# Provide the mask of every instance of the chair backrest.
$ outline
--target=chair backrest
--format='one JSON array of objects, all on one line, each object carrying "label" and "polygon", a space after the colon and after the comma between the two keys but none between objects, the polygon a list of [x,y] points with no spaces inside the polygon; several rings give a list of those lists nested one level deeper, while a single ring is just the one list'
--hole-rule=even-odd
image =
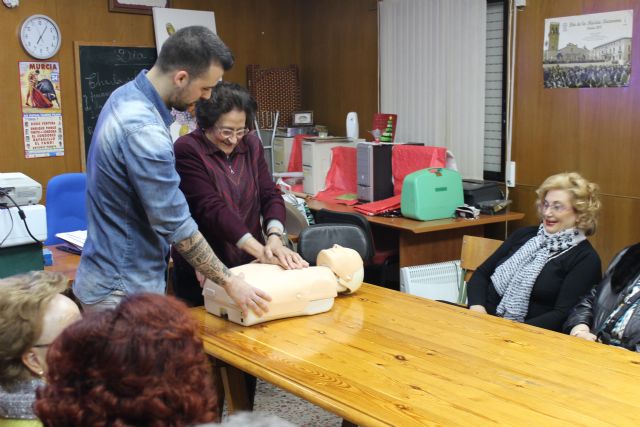
[{"label": "chair backrest", "polygon": [[297,237],[303,229],[307,228],[309,224],[308,223],[306,217],[293,205],[285,201],[285,210],[286,214],[285,219],[285,224],[284,224],[286,232],[291,238]]},{"label": "chair backrest", "polygon": [[368,260],[372,258],[375,250],[373,240],[370,224],[364,216],[358,213],[352,212],[341,212],[324,209],[321,209],[315,213],[315,219],[317,224],[324,224],[328,223],[341,224],[350,224],[361,228],[364,233],[369,251],[363,259]]},{"label": "chair backrest", "polygon": [[302,230],[298,238],[297,247],[298,253],[311,265],[315,265],[317,256],[321,250],[330,248],[335,244],[356,250],[366,263],[368,260],[367,256],[371,251],[371,247],[370,239],[367,239],[363,230],[355,225],[345,224],[328,223],[326,224],[317,224],[311,225]]},{"label": "chair backrest", "polygon": [[86,173],[68,173],[55,176],[48,181],[46,192],[46,202],[47,233],[48,237],[45,243],[47,245],[62,243],[63,241],[55,236],[56,233],[87,229],[86,210]]},{"label": "chair backrest", "polygon": [[503,242],[498,240],[475,236],[465,235],[463,238],[461,253],[461,267],[465,272],[464,280],[468,281],[473,273]]}]

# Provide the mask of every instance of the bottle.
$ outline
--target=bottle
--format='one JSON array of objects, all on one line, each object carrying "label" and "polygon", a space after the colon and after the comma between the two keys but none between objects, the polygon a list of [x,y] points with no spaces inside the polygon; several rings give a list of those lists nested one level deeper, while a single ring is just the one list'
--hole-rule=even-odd
[{"label": "bottle", "polygon": [[359,136],[359,130],[358,117],[356,112],[348,112],[346,120],[346,134],[347,138],[352,139],[357,139]]}]

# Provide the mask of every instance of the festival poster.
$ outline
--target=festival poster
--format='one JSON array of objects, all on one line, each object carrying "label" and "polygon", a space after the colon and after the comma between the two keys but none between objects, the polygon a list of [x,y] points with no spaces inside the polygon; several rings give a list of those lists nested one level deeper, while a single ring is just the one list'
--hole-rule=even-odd
[{"label": "festival poster", "polygon": [[22,114],[23,112],[23,130],[25,158],[60,156],[64,155],[64,142],[63,138],[59,62],[19,62]]},{"label": "festival poster", "polygon": [[30,158],[60,156],[64,155],[64,149],[62,123],[62,118],[61,114],[23,114],[23,125],[25,154],[25,158]]},{"label": "festival poster", "polygon": [[633,10],[621,10],[617,11],[545,19],[543,55],[543,79],[545,88],[596,88],[625,87],[630,85],[631,73]]}]

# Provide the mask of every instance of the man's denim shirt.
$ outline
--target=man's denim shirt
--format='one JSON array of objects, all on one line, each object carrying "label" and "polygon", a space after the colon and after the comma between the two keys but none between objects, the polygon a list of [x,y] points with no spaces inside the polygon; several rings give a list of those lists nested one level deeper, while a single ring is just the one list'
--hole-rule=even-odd
[{"label": "man's denim shirt", "polygon": [[102,109],[92,139],[87,162],[87,206],[88,234],[73,288],[75,294],[84,304],[93,304],[103,299],[116,289],[128,294],[142,292],[164,293],[165,288],[165,274],[170,243],[178,242],[194,234],[198,227],[191,217],[185,198],[179,188],[179,177],[176,171],[172,140],[168,128],[173,119],[168,109],[148,79],[144,70],[135,79],[114,91]]}]

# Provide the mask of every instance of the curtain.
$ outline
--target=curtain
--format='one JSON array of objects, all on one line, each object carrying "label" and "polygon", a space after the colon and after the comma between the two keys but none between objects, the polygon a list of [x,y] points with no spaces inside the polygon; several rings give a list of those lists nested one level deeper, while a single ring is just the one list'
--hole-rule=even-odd
[{"label": "curtain", "polygon": [[443,146],[452,152],[463,177],[479,179],[483,177],[486,24],[486,0],[382,0],[379,4],[380,113],[398,113],[395,142],[421,142],[427,145]]}]

